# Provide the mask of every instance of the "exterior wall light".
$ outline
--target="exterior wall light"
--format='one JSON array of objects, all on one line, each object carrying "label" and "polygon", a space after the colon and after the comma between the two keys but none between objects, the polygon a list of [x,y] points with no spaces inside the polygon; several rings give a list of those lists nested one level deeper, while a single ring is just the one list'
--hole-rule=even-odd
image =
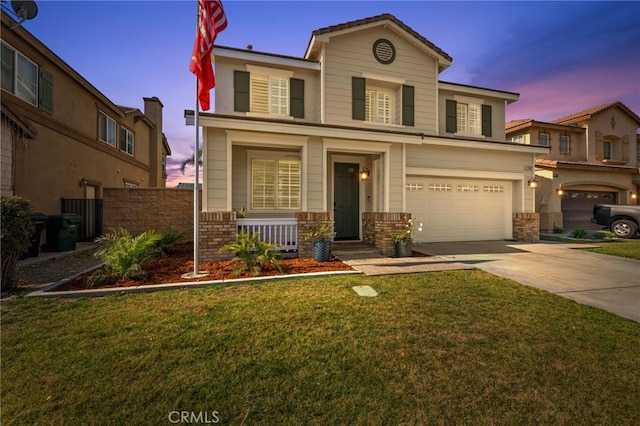
[{"label": "exterior wall light", "polygon": [[633,192],[630,192],[630,195],[631,199],[636,200],[637,198],[637,194]]},{"label": "exterior wall light", "polygon": [[530,178],[527,183],[528,187],[532,189],[536,189],[538,186],[539,182],[536,178],[535,176],[531,178]]},{"label": "exterior wall light", "polygon": [[559,196],[562,196],[564,193],[563,189],[560,187],[559,186],[556,190],[556,194]]},{"label": "exterior wall light", "polygon": [[360,172],[360,179],[364,181],[368,179],[370,175],[370,172],[368,168],[364,167]]}]

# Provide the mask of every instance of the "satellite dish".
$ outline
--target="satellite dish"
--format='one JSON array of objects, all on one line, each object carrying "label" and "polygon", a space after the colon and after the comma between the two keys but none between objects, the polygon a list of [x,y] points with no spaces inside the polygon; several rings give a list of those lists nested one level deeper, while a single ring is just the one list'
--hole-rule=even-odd
[{"label": "satellite dish", "polygon": [[12,8],[16,16],[20,18],[19,22],[16,24],[18,25],[27,20],[33,19],[38,13],[38,9],[36,3],[32,0],[12,0],[11,3]]}]

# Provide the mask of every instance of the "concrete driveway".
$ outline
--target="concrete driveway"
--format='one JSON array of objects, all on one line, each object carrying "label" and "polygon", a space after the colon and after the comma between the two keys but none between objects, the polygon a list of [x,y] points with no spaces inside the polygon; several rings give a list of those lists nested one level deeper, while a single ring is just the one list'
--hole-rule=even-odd
[{"label": "concrete driveway", "polygon": [[604,309],[620,316],[640,322],[640,261],[587,252],[576,248],[585,248],[585,244],[544,243],[531,244],[502,241],[482,241],[480,242],[424,243],[414,246],[414,250],[427,254],[448,258],[453,261],[470,264],[482,270],[586,304]]}]

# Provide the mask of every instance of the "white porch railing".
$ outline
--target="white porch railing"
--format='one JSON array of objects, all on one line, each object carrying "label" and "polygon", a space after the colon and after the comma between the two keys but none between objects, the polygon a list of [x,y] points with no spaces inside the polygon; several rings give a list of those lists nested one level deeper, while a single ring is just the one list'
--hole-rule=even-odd
[{"label": "white porch railing", "polygon": [[298,251],[298,246],[297,236],[298,234],[298,223],[296,218],[281,218],[277,219],[267,218],[242,218],[237,220],[237,232],[260,233],[260,239],[276,245],[278,250],[283,251]]}]

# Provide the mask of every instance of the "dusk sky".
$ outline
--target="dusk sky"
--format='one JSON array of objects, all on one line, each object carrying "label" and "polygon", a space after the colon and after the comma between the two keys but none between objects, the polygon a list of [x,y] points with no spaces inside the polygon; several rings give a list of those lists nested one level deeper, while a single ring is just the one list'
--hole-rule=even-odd
[{"label": "dusk sky", "polygon": [[[640,2],[540,2],[322,1],[255,1],[223,0],[229,26],[217,37],[216,44],[244,49],[249,44],[259,51],[302,57],[313,30],[384,13],[392,14],[454,58],[452,65],[440,75],[440,80],[519,93],[521,99],[507,107],[507,120],[526,118],[548,121],[614,100],[620,101],[640,115]],[[38,16],[22,25],[116,104],[143,108],[143,97],[157,96],[164,104],[164,130],[173,151],[168,163],[169,175],[167,187],[176,186],[178,182],[193,182],[193,173],[182,175],[178,170],[179,163],[193,153],[195,129],[184,125],[184,109],[195,109],[195,79],[188,69],[195,34],[196,0],[150,1],[66,1],[37,0]]]}]

